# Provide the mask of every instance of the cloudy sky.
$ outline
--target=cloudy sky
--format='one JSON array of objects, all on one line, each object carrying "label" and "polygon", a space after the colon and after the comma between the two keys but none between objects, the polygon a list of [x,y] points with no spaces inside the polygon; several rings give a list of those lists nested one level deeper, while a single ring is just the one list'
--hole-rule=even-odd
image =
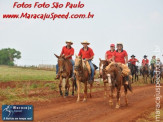
[{"label": "cloudy sky", "polygon": [[[91,44],[90,46],[94,51],[95,54],[94,61],[98,65],[98,58],[104,58],[105,52],[109,49],[109,45],[112,43],[122,42],[124,45],[124,49],[128,52],[129,56],[135,54],[138,59],[141,60],[144,54],[148,55],[150,60],[152,55],[156,54],[163,60],[161,54],[163,54],[163,0],[82,0],[80,1],[86,5],[83,9],[51,9],[53,8],[45,9],[21,9],[12,8],[14,0],[0,0],[0,49],[9,47],[14,48],[22,52],[22,59],[16,61],[16,64],[21,65],[28,65],[49,64],[56,64],[57,60],[54,56],[53,53],[59,54],[62,48],[65,44],[65,40],[72,40],[74,43],[75,52],[77,55],[82,45],[79,43],[84,40],[88,40]],[[66,20],[62,19],[52,20],[44,20],[22,19],[2,19],[3,14],[19,14],[23,12],[34,13],[49,13],[53,12],[58,13],[66,13],[68,10],[72,13],[86,13],[90,12],[96,15],[91,19],[70,19]],[[40,3],[45,2],[49,3],[56,2],[55,0],[50,1],[48,0],[38,0]],[[23,0],[23,2],[30,3],[37,2],[34,0]],[[56,0],[61,3],[65,3],[67,0]],[[78,0],[68,0],[73,3],[78,3]],[[21,3],[21,0],[16,1]]]}]

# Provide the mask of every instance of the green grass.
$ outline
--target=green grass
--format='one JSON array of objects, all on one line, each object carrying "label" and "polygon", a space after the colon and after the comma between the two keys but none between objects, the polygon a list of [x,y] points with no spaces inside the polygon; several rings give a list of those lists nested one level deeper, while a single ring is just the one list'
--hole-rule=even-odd
[{"label": "green grass", "polygon": [[35,69],[25,68],[14,67],[4,66],[0,66],[0,82],[13,81],[54,81],[55,73],[54,71],[39,70]]}]

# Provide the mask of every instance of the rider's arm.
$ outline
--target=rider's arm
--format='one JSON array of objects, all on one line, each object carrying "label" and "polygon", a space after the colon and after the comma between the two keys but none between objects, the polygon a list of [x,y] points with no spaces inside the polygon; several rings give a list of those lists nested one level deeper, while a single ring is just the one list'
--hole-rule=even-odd
[{"label": "rider's arm", "polygon": [[64,57],[67,58],[74,56],[72,55],[69,55],[67,56]]},{"label": "rider's arm", "polygon": [[125,64],[129,63],[128,62],[128,56],[125,56]]},{"label": "rider's arm", "polygon": [[111,59],[112,59],[113,62],[115,62],[115,56],[113,55]]}]

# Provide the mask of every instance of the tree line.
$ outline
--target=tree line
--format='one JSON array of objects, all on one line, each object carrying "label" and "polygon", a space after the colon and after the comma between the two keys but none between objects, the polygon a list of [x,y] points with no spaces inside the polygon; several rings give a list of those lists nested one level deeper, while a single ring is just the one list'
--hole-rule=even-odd
[{"label": "tree line", "polygon": [[1,49],[0,52],[0,65],[5,65],[14,66],[15,64],[14,63],[15,59],[20,59],[21,57],[21,52],[16,50],[17,49],[11,48],[3,48],[5,49]]}]

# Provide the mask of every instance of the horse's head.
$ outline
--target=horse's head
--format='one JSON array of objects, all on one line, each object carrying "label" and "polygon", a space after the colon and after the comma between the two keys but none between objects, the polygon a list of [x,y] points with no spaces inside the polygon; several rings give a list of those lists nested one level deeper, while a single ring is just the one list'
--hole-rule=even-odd
[{"label": "horse's head", "polygon": [[105,74],[106,72],[108,79],[108,83],[110,79],[111,82],[111,79],[116,79],[117,77],[118,76],[119,76],[121,72],[119,72],[123,70],[121,68],[118,64],[114,63],[112,64],[110,64],[108,69],[106,69]]},{"label": "horse's head", "polygon": [[104,69],[105,71],[105,67],[108,66],[109,62],[106,60],[101,60],[101,58],[99,58],[100,63],[99,64],[99,68],[100,74],[101,76]]},{"label": "horse's head", "polygon": [[74,68],[75,71],[77,71],[81,70],[82,64],[82,60],[81,56],[78,56],[76,55],[75,63]]},{"label": "horse's head", "polygon": [[65,60],[64,55],[63,56],[59,56],[55,54],[54,54],[58,59],[59,72],[63,72],[64,70],[64,66],[65,68],[64,64]]}]

